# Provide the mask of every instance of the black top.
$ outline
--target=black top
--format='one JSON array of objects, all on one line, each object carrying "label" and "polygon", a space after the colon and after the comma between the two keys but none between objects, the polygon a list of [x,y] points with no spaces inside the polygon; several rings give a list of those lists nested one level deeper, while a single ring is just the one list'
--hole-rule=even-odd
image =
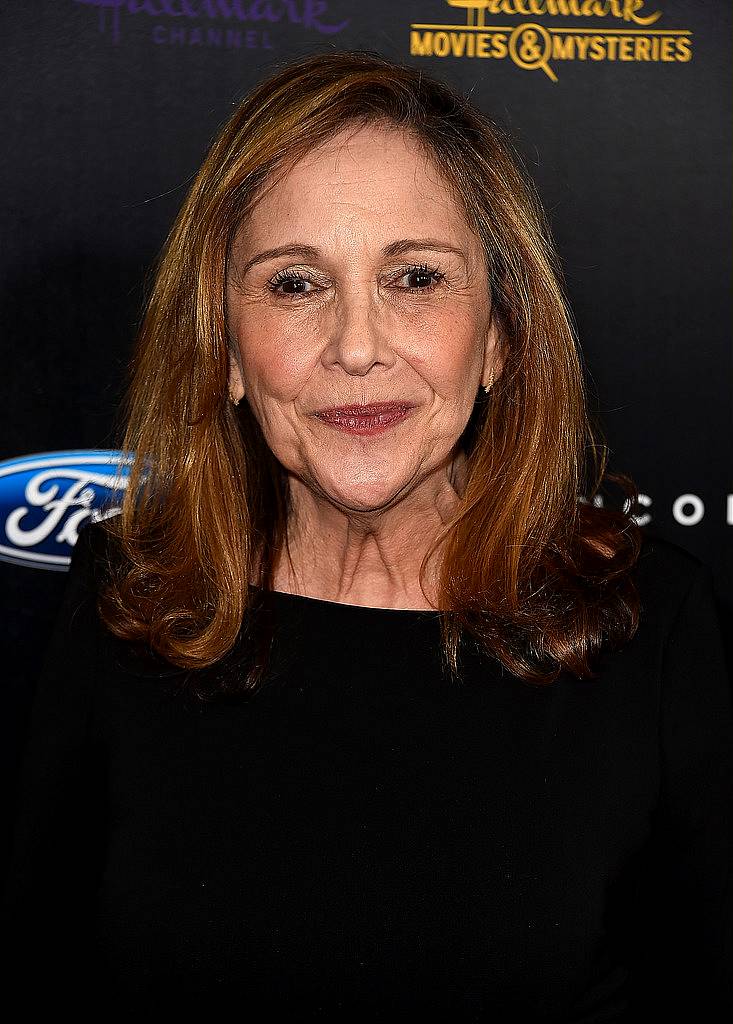
[{"label": "black top", "polygon": [[94,1008],[96,1019],[126,1005],[205,1007],[226,996],[241,1013],[288,1014],[291,1020],[605,1022],[641,1020],[667,1012],[691,1013],[690,1020],[724,1020],[733,1006],[733,715],[709,568],[679,546],[647,536],[636,574],[643,602],[640,631],[622,651],[603,655],[599,679],[582,681],[565,674],[549,687],[525,683],[467,644],[460,687],[440,675],[438,612],[371,608],[279,593],[266,596],[277,617],[272,685],[253,700],[204,706],[183,698],[174,674],[144,670],[99,623],[93,600],[101,527],[87,526],[74,549],[66,593],[37,689],[19,796],[14,853],[9,879],[11,978],[27,1003]]}]

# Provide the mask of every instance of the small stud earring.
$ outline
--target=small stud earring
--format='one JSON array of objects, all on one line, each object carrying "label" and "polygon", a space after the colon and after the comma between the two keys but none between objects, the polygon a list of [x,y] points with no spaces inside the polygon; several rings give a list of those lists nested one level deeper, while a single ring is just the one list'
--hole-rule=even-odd
[{"label": "small stud earring", "polygon": [[484,386],[484,390],[487,394],[493,385],[494,373],[493,368],[492,368],[489,379],[489,383]]}]

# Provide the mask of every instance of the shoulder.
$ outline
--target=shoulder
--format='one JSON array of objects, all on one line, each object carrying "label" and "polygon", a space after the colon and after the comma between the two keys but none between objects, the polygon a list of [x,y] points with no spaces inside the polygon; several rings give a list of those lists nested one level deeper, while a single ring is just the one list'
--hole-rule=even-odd
[{"label": "shoulder", "polygon": [[682,606],[700,597],[707,602],[713,602],[713,578],[711,568],[689,550],[644,528],[641,552],[633,571],[641,603],[642,613],[669,623],[676,618]]},{"label": "shoulder", "polygon": [[109,526],[109,521],[120,514],[115,512],[114,516],[95,521],[88,518],[78,529],[77,538],[72,551],[69,569],[69,580],[78,590],[96,591],[100,583],[106,576],[110,566],[118,555],[117,541],[114,532]]},{"label": "shoulder", "polygon": [[[106,574],[110,556],[112,537],[106,530],[104,521],[94,522],[90,518],[77,527],[77,539],[72,548],[70,562],[50,636],[41,673],[44,689],[53,688],[60,694],[70,693],[74,687],[81,693],[82,681],[91,688],[93,683],[91,676],[96,652],[100,629],[97,601],[102,581]],[[78,655],[83,650],[84,657]]]},{"label": "shoulder", "polygon": [[647,588],[674,589],[680,588],[685,589],[699,573],[707,568],[703,561],[687,549],[644,528],[642,546],[636,568],[639,583]]}]

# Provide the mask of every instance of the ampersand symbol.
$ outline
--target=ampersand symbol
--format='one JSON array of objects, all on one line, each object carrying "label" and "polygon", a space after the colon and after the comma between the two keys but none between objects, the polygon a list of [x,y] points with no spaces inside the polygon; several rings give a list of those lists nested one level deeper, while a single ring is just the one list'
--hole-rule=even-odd
[{"label": "ampersand symbol", "polygon": [[540,61],[542,57],[541,51],[538,45],[538,34],[534,29],[528,28],[522,33],[519,54],[523,61],[530,63],[536,63]]},{"label": "ampersand symbol", "polygon": [[525,23],[514,28],[509,39],[509,52],[512,59],[518,66],[524,69],[531,70],[542,68],[551,80],[557,82],[557,77],[547,63],[552,51],[552,46],[550,34],[544,26],[534,23]]}]

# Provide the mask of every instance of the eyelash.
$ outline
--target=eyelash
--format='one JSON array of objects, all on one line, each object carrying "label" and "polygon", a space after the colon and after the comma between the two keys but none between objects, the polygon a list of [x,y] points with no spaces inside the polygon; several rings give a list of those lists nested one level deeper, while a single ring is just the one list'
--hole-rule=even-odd
[{"label": "eyelash", "polygon": [[[428,287],[419,288],[411,287],[397,289],[412,294],[423,294],[433,292],[444,279],[445,275],[436,268],[423,264],[407,266],[398,274],[396,279],[416,273],[428,274],[432,276],[434,282]],[[279,271],[272,280],[268,282],[268,289],[275,294],[291,300],[300,300],[313,293],[287,293],[278,291],[279,285],[287,281],[297,280],[308,281],[308,277],[298,271]]]}]

